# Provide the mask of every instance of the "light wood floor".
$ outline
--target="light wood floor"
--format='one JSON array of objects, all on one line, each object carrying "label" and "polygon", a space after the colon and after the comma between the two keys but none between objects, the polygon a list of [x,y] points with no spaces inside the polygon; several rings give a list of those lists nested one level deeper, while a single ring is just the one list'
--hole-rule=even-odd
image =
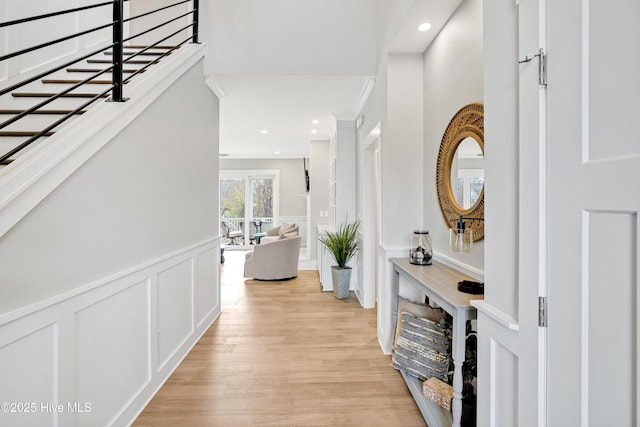
[{"label": "light wood floor", "polygon": [[419,411],[398,372],[390,367],[390,357],[383,355],[376,338],[376,310],[363,310],[354,296],[344,300],[336,300],[331,293],[321,292],[317,271],[301,271],[295,280],[280,282],[260,282],[241,278],[243,252],[227,252],[222,274],[222,314],[164,385],[133,425],[138,427],[151,426],[426,426]]}]

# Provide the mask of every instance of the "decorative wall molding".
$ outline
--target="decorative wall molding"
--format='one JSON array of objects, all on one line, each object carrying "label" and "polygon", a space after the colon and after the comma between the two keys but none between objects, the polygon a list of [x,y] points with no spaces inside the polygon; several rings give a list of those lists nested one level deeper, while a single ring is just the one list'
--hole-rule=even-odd
[{"label": "decorative wall molding", "polygon": [[382,350],[386,355],[391,354],[391,350],[395,326],[393,319],[392,300],[393,266],[389,260],[392,258],[407,257],[409,252],[409,248],[390,248],[380,245],[379,248],[379,261],[378,259],[379,277],[381,278],[380,291],[378,295],[377,312],[377,334],[379,343]]},{"label": "decorative wall molding", "polygon": [[195,251],[199,251],[211,246],[220,246],[220,236],[192,245],[124,270],[114,274],[77,287],[52,297],[7,313],[0,316],[0,327],[18,318],[21,318],[33,313],[75,297],[106,285],[114,286],[115,283],[126,277],[136,277],[142,271],[150,268],[156,265],[161,265],[170,260],[188,256],[187,254]]},{"label": "decorative wall molding", "polygon": [[[202,335],[220,314],[220,289],[219,285],[220,239],[214,238],[126,270],[104,279],[84,285],[69,293],[2,317],[0,327],[0,374],[4,380],[0,386],[0,398],[4,401],[39,402],[64,405],[65,411],[56,413],[39,411],[33,418],[20,413],[2,420],[14,425],[130,425]],[[74,413],[67,410],[69,404],[89,405],[90,410],[83,413]]]},{"label": "decorative wall molding", "polygon": [[478,372],[482,373],[483,380],[478,382],[478,407],[477,419],[482,420],[489,420],[489,426],[512,425],[517,425],[518,389],[519,343],[519,326],[515,320],[498,309],[482,301],[474,301],[473,305],[477,308],[478,336],[478,354],[486,356],[478,359]]},{"label": "decorative wall molding", "polygon": [[519,325],[518,321],[514,319],[494,306],[488,303],[483,300],[472,300],[471,303],[477,310],[479,312],[485,315],[493,321],[510,330],[515,331],[519,331]]},{"label": "decorative wall molding", "polygon": [[[369,76],[366,80],[363,86],[356,102],[353,108],[353,118],[355,119],[359,117],[369,97],[375,86],[375,80],[376,80],[374,76]],[[363,122],[358,123],[358,127],[362,126]]]},{"label": "decorative wall molding", "polygon": [[302,237],[302,248],[309,248],[309,239],[307,227],[307,222],[308,220],[306,215],[297,215],[295,216],[278,216],[278,224],[287,223],[293,223],[298,224],[299,228],[298,234]]}]

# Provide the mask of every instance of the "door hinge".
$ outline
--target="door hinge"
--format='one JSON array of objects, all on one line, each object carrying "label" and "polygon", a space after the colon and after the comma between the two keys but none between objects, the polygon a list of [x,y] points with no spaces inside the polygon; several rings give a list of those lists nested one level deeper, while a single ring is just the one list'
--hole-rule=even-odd
[{"label": "door hinge", "polygon": [[543,87],[547,87],[547,55],[543,48],[539,48],[538,52],[534,54],[526,54],[524,59],[518,60],[520,64],[529,62],[538,57],[538,74],[539,85]]},{"label": "door hinge", "polygon": [[548,314],[547,305],[547,297],[538,297],[538,326],[541,327],[547,327]]}]

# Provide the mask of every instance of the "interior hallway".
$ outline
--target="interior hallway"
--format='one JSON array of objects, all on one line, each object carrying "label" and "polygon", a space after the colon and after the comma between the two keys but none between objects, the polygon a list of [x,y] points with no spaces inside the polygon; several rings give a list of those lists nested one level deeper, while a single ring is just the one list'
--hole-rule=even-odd
[{"label": "interior hallway", "polygon": [[221,277],[222,314],[196,345],[135,422],[134,426],[361,426],[425,426],[423,419],[399,373],[390,367],[390,357],[383,355],[377,342],[375,310],[363,310],[354,296],[344,300],[336,300],[331,293],[321,292],[317,271],[301,271],[296,279],[282,282],[261,282],[242,279],[244,251],[227,251]]}]

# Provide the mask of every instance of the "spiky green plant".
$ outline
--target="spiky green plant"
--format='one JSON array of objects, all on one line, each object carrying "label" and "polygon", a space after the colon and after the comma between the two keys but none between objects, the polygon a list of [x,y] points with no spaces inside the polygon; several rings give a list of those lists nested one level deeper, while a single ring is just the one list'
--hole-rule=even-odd
[{"label": "spiky green plant", "polygon": [[358,244],[357,233],[360,223],[359,219],[350,224],[346,222],[341,224],[336,232],[327,232],[325,237],[319,239],[321,241],[332,256],[340,268],[344,268],[349,261],[355,256],[358,250]]}]

